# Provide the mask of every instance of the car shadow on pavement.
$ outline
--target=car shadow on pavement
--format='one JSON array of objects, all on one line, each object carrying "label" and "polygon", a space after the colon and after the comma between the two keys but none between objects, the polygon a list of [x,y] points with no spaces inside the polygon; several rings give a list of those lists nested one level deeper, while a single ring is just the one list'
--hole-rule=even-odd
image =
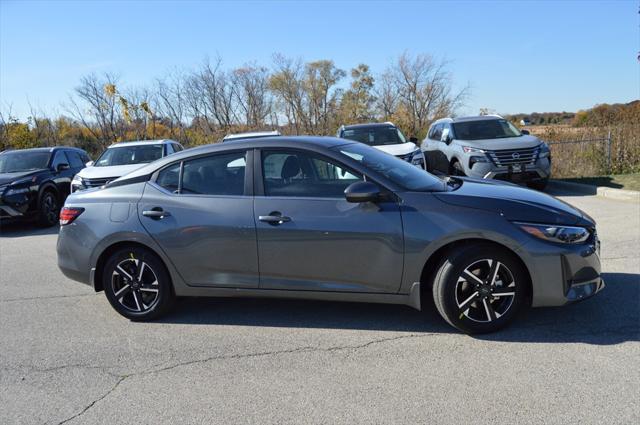
[{"label": "car shadow on pavement", "polygon": [[[220,298],[186,298],[181,300],[174,312],[158,322],[165,323],[208,325],[261,326],[269,327],[347,329],[435,333],[453,333],[457,332],[440,318],[433,305],[428,305],[422,313],[409,307],[396,305],[270,299]],[[532,309],[522,314],[512,326],[497,333],[473,336],[480,340],[491,341],[545,343],[582,343],[604,345],[640,340],[640,274],[604,273],[607,287],[593,298],[580,303],[556,308],[542,308]]]},{"label": "car shadow on pavement", "polygon": [[49,227],[43,227],[34,222],[12,222],[8,223],[0,223],[0,238],[12,238],[30,236],[34,236],[58,234],[59,230],[59,226],[57,225]]}]

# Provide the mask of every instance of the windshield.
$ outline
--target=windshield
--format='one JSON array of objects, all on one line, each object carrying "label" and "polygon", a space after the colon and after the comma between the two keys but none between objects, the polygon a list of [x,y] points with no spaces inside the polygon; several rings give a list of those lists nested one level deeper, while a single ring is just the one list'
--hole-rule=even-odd
[{"label": "windshield", "polygon": [[163,148],[162,144],[156,145],[141,145],[131,146],[113,147],[106,150],[96,161],[94,166],[111,166],[126,165],[148,163],[152,162],[158,159],[162,158]]},{"label": "windshield", "polygon": [[50,157],[50,152],[44,151],[33,152],[23,151],[17,151],[13,152],[6,152],[0,155],[0,173],[10,173],[23,172],[47,168]]},{"label": "windshield", "polygon": [[332,149],[338,150],[343,154],[359,162],[366,167],[371,170],[382,175],[404,189],[414,191],[426,191],[443,190],[444,185],[443,181],[419,168],[380,150],[359,144],[341,145]]},{"label": "windshield", "polygon": [[349,129],[345,129],[342,134],[342,138],[357,141],[372,146],[403,144],[407,142],[401,131],[394,127],[390,126],[388,127],[369,127]]},{"label": "windshield", "polygon": [[467,121],[454,123],[452,124],[454,132],[455,138],[461,140],[500,139],[498,138],[518,137],[522,135],[518,129],[505,119],[497,119],[493,120],[489,120]]}]

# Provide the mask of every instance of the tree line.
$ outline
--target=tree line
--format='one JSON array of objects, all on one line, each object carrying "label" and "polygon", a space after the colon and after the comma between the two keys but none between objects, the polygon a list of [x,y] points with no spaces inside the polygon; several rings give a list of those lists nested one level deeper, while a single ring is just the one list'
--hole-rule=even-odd
[{"label": "tree line", "polygon": [[193,71],[172,71],[140,87],[126,86],[117,75],[109,73],[85,75],[61,107],[65,112],[54,117],[32,108],[26,121],[17,120],[7,104],[0,114],[0,150],[40,146],[69,145],[78,146],[93,154],[118,141],[171,138],[189,146],[216,142],[230,132],[276,129],[285,134],[333,135],[339,125],[375,121],[394,121],[407,135],[422,137],[433,120],[453,114],[464,102],[469,92],[468,86],[455,90],[448,62],[425,54],[412,55],[404,52],[380,74],[374,74],[367,64],[359,64],[348,72],[339,68],[330,60],[306,61],[275,54],[269,67],[254,63],[231,69],[225,68],[222,59],[206,60]]}]

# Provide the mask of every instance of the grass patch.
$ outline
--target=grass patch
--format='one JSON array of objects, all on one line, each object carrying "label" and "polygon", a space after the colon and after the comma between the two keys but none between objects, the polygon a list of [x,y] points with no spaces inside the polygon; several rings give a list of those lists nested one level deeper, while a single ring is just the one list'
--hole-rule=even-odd
[{"label": "grass patch", "polygon": [[625,174],[593,177],[571,178],[560,179],[564,181],[579,183],[598,186],[602,186],[621,189],[640,191],[640,173],[634,173],[630,174]]}]

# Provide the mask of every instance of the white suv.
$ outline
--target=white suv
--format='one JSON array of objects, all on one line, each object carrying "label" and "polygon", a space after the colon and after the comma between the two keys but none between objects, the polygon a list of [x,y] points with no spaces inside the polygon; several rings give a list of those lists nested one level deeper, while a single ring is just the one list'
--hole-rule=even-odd
[{"label": "white suv", "polygon": [[153,140],[122,142],[110,146],[99,156],[97,160],[88,162],[86,167],[76,174],[71,183],[71,192],[102,186],[110,181],[129,173],[151,162],[184,149],[178,142],[167,139]]},{"label": "white suv", "polygon": [[337,133],[337,137],[357,141],[374,147],[380,150],[395,156],[420,168],[425,169],[424,155],[420,149],[416,144],[419,141],[413,137],[407,140],[400,130],[391,122],[374,123],[350,125],[346,126],[342,124]]},{"label": "white suv", "polygon": [[551,171],[551,157],[548,145],[525,130],[520,130],[501,116],[489,115],[454,118],[446,118],[435,121],[430,128],[427,136],[421,144],[427,163],[427,171],[445,174],[507,181],[524,184],[542,191],[548,182]]}]

